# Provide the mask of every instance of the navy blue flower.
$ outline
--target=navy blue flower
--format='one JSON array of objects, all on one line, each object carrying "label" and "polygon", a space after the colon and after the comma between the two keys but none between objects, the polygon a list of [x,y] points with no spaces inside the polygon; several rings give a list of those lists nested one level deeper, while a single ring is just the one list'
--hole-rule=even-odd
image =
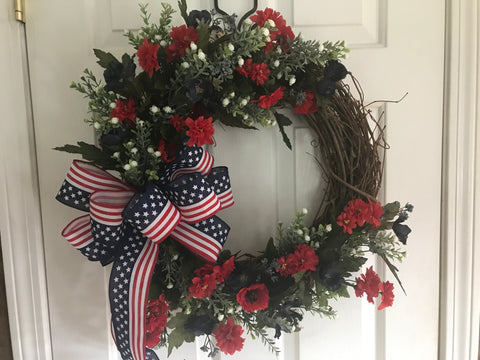
[{"label": "navy blue flower", "polygon": [[186,21],[187,25],[187,26],[191,26],[196,28],[199,22],[203,22],[207,24],[210,23],[211,19],[211,15],[209,11],[205,10],[200,11],[198,10],[192,10],[189,14]]}]

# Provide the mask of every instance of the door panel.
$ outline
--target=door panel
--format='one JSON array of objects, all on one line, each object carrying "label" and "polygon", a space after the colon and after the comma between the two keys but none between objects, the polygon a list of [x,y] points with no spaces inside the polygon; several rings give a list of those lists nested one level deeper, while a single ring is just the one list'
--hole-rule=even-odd
[{"label": "door panel", "polygon": [[[333,304],[338,311],[337,320],[306,317],[303,331],[282,337],[279,341],[282,352],[280,359],[304,360],[326,358],[351,359],[353,354],[360,359],[436,359],[438,312],[438,263],[440,204],[444,2],[438,0],[416,1],[391,1],[381,0],[343,1],[265,0],[259,2],[259,8],[270,6],[280,11],[297,33],[302,32],[304,37],[325,40],[345,39],[353,50],[345,65],[360,79],[369,102],[378,99],[399,99],[407,90],[410,94],[403,102],[372,108],[387,125],[387,140],[392,147],[387,154],[383,198],[388,201],[412,202],[416,207],[411,223],[414,233],[409,240],[407,260],[399,268],[409,296],[405,296],[397,288],[394,308],[378,313],[373,306],[358,299],[346,299]],[[38,0],[29,2],[29,23],[27,28],[44,233],[52,346],[54,359],[119,359],[110,336],[108,302],[106,290],[110,269],[89,262],[60,237],[60,230],[79,213],[56,202],[54,197],[74,156],[52,151],[53,147],[81,140],[94,142],[93,132],[81,121],[86,115],[86,101],[68,87],[70,82],[79,78],[85,66],[101,75],[91,48],[100,48],[118,55],[131,50],[122,34],[124,28],[136,28],[140,23],[137,4],[129,0],[66,1]],[[231,225],[232,229],[226,246],[231,249],[254,252],[263,248],[265,241],[273,234],[278,221],[288,222],[295,211],[306,207],[313,214],[324,184],[316,180],[321,175],[314,159],[315,149],[312,134],[301,121],[297,120],[288,130],[293,146],[293,152],[284,147],[277,128],[249,131],[216,126],[215,145],[210,147],[217,165],[229,165],[236,206],[222,212],[221,216]],[[260,342],[248,339],[243,351],[234,359],[274,358]],[[202,359],[206,356],[198,350],[201,345],[201,339],[195,344],[188,344],[173,353],[172,359]],[[241,14],[248,9],[250,2],[224,2],[219,3],[224,10]],[[212,0],[188,1],[189,8],[212,8]],[[149,7],[153,12],[161,7],[157,1]],[[428,281],[418,279],[418,274],[428,274]],[[385,269],[379,268],[381,277]]]}]

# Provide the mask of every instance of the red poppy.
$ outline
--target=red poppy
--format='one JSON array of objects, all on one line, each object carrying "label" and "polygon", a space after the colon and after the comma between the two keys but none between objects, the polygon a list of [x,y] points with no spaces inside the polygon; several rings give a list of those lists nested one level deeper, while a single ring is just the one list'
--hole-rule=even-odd
[{"label": "red poppy", "polygon": [[378,310],[381,310],[385,308],[393,305],[394,296],[393,291],[394,285],[387,281],[385,282],[384,282],[379,285],[379,289],[382,294],[381,300],[381,304],[379,305]]},{"label": "red poppy", "polygon": [[257,100],[252,100],[252,102],[255,102],[260,107],[267,109],[276,104],[283,96],[283,91],[286,87],[278,87],[272,94],[268,95],[263,95]]},{"label": "red poppy", "polygon": [[194,120],[190,117],[185,120],[185,124],[188,128],[186,134],[189,138],[187,144],[189,146],[197,145],[199,147],[205,144],[213,144],[213,140],[212,137],[215,131],[212,122],[212,117],[204,118],[204,116],[201,116]]},{"label": "red poppy", "polygon": [[299,105],[295,105],[294,107],[294,111],[295,113],[306,114],[310,114],[314,113],[318,111],[318,108],[315,94],[311,91],[306,90],[308,91],[305,91],[306,96],[303,102]]},{"label": "red poppy", "polygon": [[352,234],[352,229],[356,228],[357,224],[353,215],[351,212],[342,212],[337,218],[337,224],[343,227],[343,231],[349,234]]},{"label": "red poppy", "polygon": [[187,47],[188,49],[192,42],[196,44],[198,41],[198,34],[194,27],[184,25],[180,25],[182,26],[172,28],[170,35],[173,40],[172,44],[164,50],[167,55],[167,63],[172,61],[180,58],[185,55]]},{"label": "red poppy", "polygon": [[126,102],[119,99],[115,101],[115,108],[111,111],[110,119],[114,118],[114,117],[118,118],[119,122],[125,121],[126,120],[129,125],[133,125],[134,121],[136,117],[135,113],[136,109],[135,103],[133,99],[128,99]]},{"label": "red poppy", "polygon": [[160,47],[160,44],[154,44],[149,42],[147,38],[144,38],[143,44],[139,47],[137,51],[137,55],[139,60],[139,64],[145,72],[147,72],[151,78],[153,75],[153,71],[159,69],[159,64],[157,58],[157,53]]},{"label": "red poppy", "polygon": [[189,289],[189,297],[193,297],[201,299],[210,296],[216,287],[216,279],[215,275],[211,274],[212,275],[206,275],[202,277],[194,277],[192,280],[192,285]]},{"label": "red poppy", "polygon": [[173,115],[170,119],[169,121],[171,125],[173,125],[176,130],[179,131],[183,130],[185,126],[185,119],[181,116],[177,115]]},{"label": "red poppy", "polygon": [[262,283],[257,283],[259,284],[254,284],[246,288],[242,288],[237,294],[236,298],[238,302],[242,307],[243,310],[247,312],[253,312],[253,311],[266,309],[268,307],[269,299],[269,293],[267,287]]},{"label": "red poppy", "polygon": [[240,351],[243,347],[245,339],[241,337],[244,331],[240,325],[235,325],[233,318],[229,317],[226,322],[227,323],[222,323],[212,332],[216,340],[216,344],[222,352],[226,354],[233,355],[236,351]]},{"label": "red poppy", "polygon": [[307,245],[301,244],[296,247],[294,254],[296,260],[298,265],[298,271],[308,271],[306,270],[315,271],[316,267],[319,261],[318,257],[313,249]]},{"label": "red poppy", "polygon": [[165,302],[165,297],[162,293],[158,299],[149,300],[146,311],[146,345],[148,348],[152,348],[156,346],[161,340],[161,336],[167,324],[168,315],[169,307],[170,302]]},{"label": "red poppy", "polygon": [[377,297],[379,293],[379,287],[381,282],[379,276],[375,272],[372,266],[366,269],[365,274],[361,274],[361,278],[356,277],[356,283],[355,292],[357,297],[362,297],[364,293],[367,295],[367,301],[371,303],[375,303],[374,302],[373,298]]},{"label": "red poppy", "polygon": [[293,276],[297,271],[298,273],[298,264],[297,260],[293,254],[290,254],[285,257],[282,257],[276,260],[278,262],[279,266],[280,267],[275,270],[285,277],[289,276]]}]

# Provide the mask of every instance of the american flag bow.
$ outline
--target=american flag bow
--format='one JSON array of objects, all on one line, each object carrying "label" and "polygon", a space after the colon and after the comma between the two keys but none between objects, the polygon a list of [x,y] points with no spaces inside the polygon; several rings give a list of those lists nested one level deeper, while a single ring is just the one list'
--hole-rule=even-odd
[{"label": "american flag bow", "polygon": [[100,261],[103,266],[113,262],[109,285],[109,295],[112,318],[113,336],[123,360],[158,360],[156,354],[146,347],[145,316],[150,281],[157,258],[159,244],[169,236],[175,239],[195,254],[209,262],[215,262],[226,240],[229,230],[228,225],[214,214],[234,204],[227,167],[213,167],[213,156],[199,147],[184,147],[178,153],[176,159],[160,174],[158,181],[147,184],[145,192],[141,193],[93,164],[77,160],[73,162],[56,197],[63,204],[89,213],[71,221],[62,232],[62,236],[91,261]]}]

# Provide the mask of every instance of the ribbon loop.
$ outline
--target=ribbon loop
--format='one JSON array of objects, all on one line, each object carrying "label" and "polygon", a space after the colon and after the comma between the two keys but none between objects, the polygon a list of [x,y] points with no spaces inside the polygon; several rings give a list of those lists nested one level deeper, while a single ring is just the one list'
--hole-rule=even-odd
[{"label": "ribbon loop", "polygon": [[220,210],[230,207],[234,204],[233,195],[231,188],[230,180],[228,172],[228,168],[224,166],[212,168],[211,172],[206,176],[207,181],[211,185],[219,200],[221,205]]}]

